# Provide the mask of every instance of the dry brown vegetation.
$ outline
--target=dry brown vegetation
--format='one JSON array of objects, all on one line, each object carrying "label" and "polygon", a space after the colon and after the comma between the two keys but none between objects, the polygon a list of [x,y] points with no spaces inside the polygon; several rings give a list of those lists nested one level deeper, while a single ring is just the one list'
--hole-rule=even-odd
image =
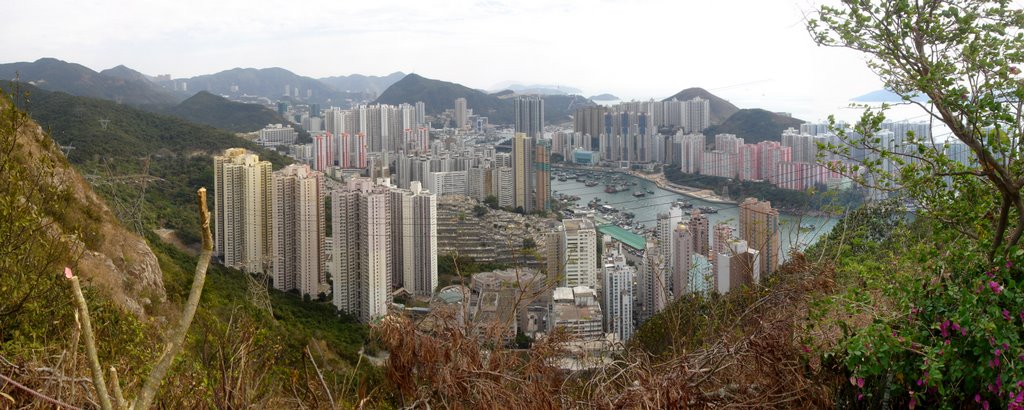
[{"label": "dry brown vegetation", "polygon": [[[831,270],[818,269],[798,253],[779,273],[777,281],[769,290],[761,290],[734,320],[717,323],[703,346],[689,350],[682,346],[663,356],[649,354],[634,346],[617,355],[611,365],[595,370],[567,372],[556,366],[558,360],[567,353],[566,346],[572,339],[558,332],[525,351],[503,348],[499,332],[482,331],[458,321],[452,311],[439,311],[428,321],[417,322],[400,315],[386,317],[375,329],[391,355],[387,363],[387,378],[399,392],[401,404],[409,407],[478,408],[740,408],[819,408],[833,406],[835,401],[829,381],[834,381],[829,370],[813,360],[800,341],[809,298],[818,292],[832,290]],[[683,343],[667,339],[666,343]]]}]

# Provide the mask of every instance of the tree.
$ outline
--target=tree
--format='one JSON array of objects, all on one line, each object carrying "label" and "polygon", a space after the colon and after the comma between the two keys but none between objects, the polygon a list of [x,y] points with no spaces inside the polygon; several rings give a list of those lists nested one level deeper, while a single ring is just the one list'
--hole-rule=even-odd
[{"label": "tree", "polygon": [[484,203],[492,209],[499,209],[499,203],[498,198],[494,195],[489,195],[485,198]]},{"label": "tree", "polygon": [[488,208],[482,205],[475,205],[473,208],[474,215],[478,218],[482,217],[487,214],[488,210]]},{"label": "tree", "polygon": [[869,67],[880,77],[886,88],[898,94],[905,103],[920,106],[933,120],[948,126],[950,133],[970,154],[970,161],[957,161],[945,154],[959,145],[914,135],[888,137],[878,132],[884,117],[885,106],[881,111],[867,110],[853,130],[838,130],[843,144],[827,146],[828,150],[850,158],[851,147],[864,149],[869,156],[855,166],[841,169],[861,183],[883,191],[899,190],[929,215],[971,239],[992,260],[1000,250],[1007,251],[1018,244],[1024,231],[1024,209],[1021,135],[1024,125],[1024,82],[1019,65],[1024,61],[1024,11],[1011,7],[1010,0],[986,1],[973,0],[893,1],[843,0],[839,6],[822,6],[816,17],[808,21],[808,30],[819,45],[854,49],[867,55]]},{"label": "tree", "polygon": [[530,237],[527,237],[523,239],[522,244],[523,249],[532,249],[536,248],[537,245],[534,239]]}]

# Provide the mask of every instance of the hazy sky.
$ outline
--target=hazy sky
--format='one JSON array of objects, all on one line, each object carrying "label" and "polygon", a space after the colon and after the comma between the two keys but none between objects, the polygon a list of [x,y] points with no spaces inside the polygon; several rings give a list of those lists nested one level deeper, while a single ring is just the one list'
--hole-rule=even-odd
[{"label": "hazy sky", "polygon": [[629,99],[664,98],[692,85],[703,87],[743,108],[759,108],[790,112],[805,120],[823,119],[829,113],[844,114],[848,99],[880,88],[880,82],[865,66],[863,58],[853,51],[815,47],[804,27],[805,15],[814,11],[817,1],[797,0],[698,1],[694,0],[612,0],[350,1],[181,0],[177,1],[36,0],[10,2],[4,6],[9,16],[0,27],[0,62],[30,61],[49,56],[101,70],[122,64],[151,75],[168,73],[175,77],[186,77],[238,67],[282,67],[310,77],[354,74],[383,75],[399,70],[488,90],[505,81],[573,86],[590,95],[607,92]]}]

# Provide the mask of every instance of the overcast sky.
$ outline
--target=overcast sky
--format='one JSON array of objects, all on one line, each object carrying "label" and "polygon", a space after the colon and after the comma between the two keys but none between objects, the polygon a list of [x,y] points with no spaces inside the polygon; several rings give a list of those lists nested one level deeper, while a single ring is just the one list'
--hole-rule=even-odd
[{"label": "overcast sky", "polygon": [[0,62],[31,61],[48,56],[79,63],[98,71],[122,64],[145,73],[187,77],[239,67],[282,67],[302,75],[317,77],[354,74],[383,75],[399,70],[488,90],[506,81],[576,87],[588,95],[606,92],[628,99],[665,98],[686,87],[701,86],[743,108],[759,108],[789,112],[804,120],[822,119],[830,113],[844,114],[849,99],[880,88],[880,82],[865,66],[863,57],[850,50],[815,47],[804,27],[804,16],[814,10],[817,0],[692,1],[688,0],[616,0],[346,1],[185,0],[171,1],[35,0],[10,2],[4,6],[8,16],[0,26]]}]

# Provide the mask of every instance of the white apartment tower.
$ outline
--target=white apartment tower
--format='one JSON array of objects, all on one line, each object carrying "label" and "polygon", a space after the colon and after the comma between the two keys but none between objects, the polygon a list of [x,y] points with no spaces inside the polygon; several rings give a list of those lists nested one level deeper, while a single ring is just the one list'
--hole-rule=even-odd
[{"label": "white apartment tower", "polygon": [[391,235],[390,188],[384,185],[379,185],[367,178],[354,178],[349,180],[346,187],[332,193],[332,253],[333,302],[336,307],[357,317],[363,322],[370,322],[384,316],[390,302],[392,261],[391,256]]},{"label": "white apartment tower", "polygon": [[565,219],[559,228],[562,234],[561,249],[561,254],[564,258],[564,277],[561,281],[562,285],[567,287],[584,286],[595,288],[599,287],[597,272],[597,232],[592,221],[588,219]]},{"label": "white apartment tower", "polygon": [[269,262],[271,250],[271,228],[270,224],[271,200],[270,190],[272,183],[271,162],[260,161],[258,156],[242,148],[227,149],[222,155],[214,156],[214,217],[215,251],[222,259],[225,266],[249,272],[265,272],[265,264]]},{"label": "white apartment tower", "polygon": [[324,274],[325,266],[324,240],[325,236],[323,177],[321,173],[311,170],[308,165],[291,165],[273,173],[272,208],[273,285],[275,289],[286,291],[297,289],[301,294],[316,298],[325,282]]}]

